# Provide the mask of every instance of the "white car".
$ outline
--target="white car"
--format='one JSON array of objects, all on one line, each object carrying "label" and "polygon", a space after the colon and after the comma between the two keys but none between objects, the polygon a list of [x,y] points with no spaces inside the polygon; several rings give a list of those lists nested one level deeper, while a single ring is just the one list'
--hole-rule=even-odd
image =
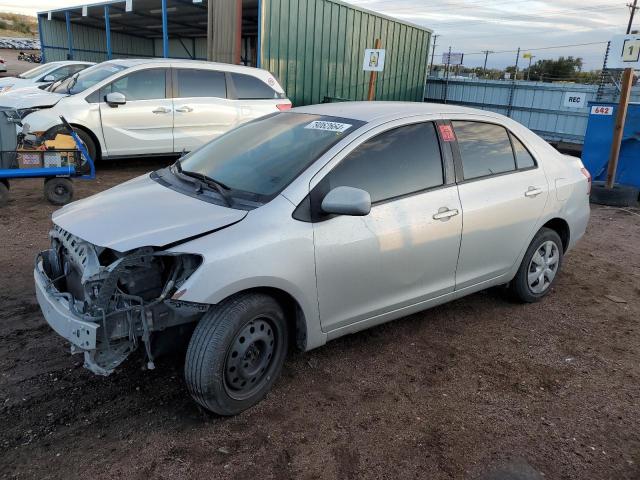
[{"label": "white car", "polygon": [[[42,64],[21,74],[16,77],[6,77],[0,78],[0,93],[4,94],[10,90],[19,88],[45,86],[68,77],[95,64],[94,62],[74,61],[59,61]],[[4,71],[6,71],[6,64],[5,67]]]},{"label": "white car", "polygon": [[513,120],[491,112],[438,104],[362,102],[306,106],[247,122],[165,168],[61,208],[54,214],[50,248],[38,255],[35,272],[36,294],[47,322],[85,356],[85,366],[98,374],[109,374],[139,345],[144,345],[152,368],[155,347],[163,338],[178,347],[181,335],[190,340],[185,363],[186,384],[197,403],[225,416],[238,413],[263,398],[278,377],[289,346],[310,350],[332,339],[435,306],[496,285],[509,284],[515,296],[525,302],[538,301],[550,292],[561,268],[563,257],[582,237],[588,224],[590,177],[578,158],[563,156],[535,134]]},{"label": "white car", "polygon": [[48,89],[0,97],[0,106],[17,108],[32,132],[44,132],[58,125],[61,114],[74,126],[94,159],[160,154],[164,155],[191,151],[241,123],[271,113],[291,108],[291,103],[274,77],[266,70],[234,65],[200,61],[164,59],[129,59],[104,62],[79,73]]}]

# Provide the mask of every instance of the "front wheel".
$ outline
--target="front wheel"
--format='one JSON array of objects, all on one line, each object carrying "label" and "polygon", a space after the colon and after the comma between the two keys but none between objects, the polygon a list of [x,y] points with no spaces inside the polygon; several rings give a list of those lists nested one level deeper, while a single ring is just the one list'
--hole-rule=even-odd
[{"label": "front wheel", "polygon": [[235,415],[254,405],[264,398],[279,376],[286,356],[288,339],[287,325],[281,306],[271,297],[264,294],[244,294],[232,298],[215,307],[201,319],[194,332],[187,351],[185,365],[185,378],[188,390],[196,402],[208,410],[221,415]]},{"label": "front wheel", "polygon": [[561,268],[563,257],[563,247],[561,239],[555,231],[548,228],[542,228],[535,236],[525,254],[518,271],[511,284],[511,289],[517,299],[527,303],[536,302],[548,294]]}]

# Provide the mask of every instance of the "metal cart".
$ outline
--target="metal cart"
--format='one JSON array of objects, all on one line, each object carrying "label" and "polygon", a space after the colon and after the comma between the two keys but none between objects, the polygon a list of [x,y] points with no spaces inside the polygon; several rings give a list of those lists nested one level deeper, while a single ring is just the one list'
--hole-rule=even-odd
[{"label": "metal cart", "polygon": [[[28,125],[23,125],[15,109],[0,109],[0,206],[4,206],[8,201],[10,184],[9,179],[30,178],[44,178],[44,194],[48,201],[55,205],[63,205],[73,200],[73,187],[72,178],[90,180],[95,179],[95,165],[85,146],[71,125],[61,116],[61,124],[38,137],[28,132]],[[21,133],[16,133],[16,125],[23,127]]]}]

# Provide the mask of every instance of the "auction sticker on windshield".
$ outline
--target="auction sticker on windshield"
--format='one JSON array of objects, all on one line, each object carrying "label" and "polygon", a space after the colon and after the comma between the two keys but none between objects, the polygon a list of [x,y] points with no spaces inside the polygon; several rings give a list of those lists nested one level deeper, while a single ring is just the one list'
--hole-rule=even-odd
[{"label": "auction sticker on windshield", "polygon": [[343,133],[353,125],[349,124],[336,122],[324,121],[314,121],[303,128],[307,129],[311,129],[327,131]]}]

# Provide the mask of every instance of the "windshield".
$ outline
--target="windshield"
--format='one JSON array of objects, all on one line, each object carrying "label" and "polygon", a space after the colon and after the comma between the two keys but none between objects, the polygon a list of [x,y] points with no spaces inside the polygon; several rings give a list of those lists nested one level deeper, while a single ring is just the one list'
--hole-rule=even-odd
[{"label": "windshield", "polygon": [[306,168],[337,142],[361,126],[364,122],[350,119],[299,113],[277,113],[245,124],[221,136],[179,160],[183,171],[196,173],[213,179],[232,191],[237,190],[255,195],[262,202],[270,200],[282,190]]},{"label": "windshield", "polygon": [[53,67],[55,66],[51,64],[43,64],[18,75],[17,77],[23,79],[31,79],[36,77],[42,74]]},{"label": "windshield", "polygon": [[90,67],[81,71],[77,74],[73,75],[62,82],[58,84],[54,84],[49,91],[57,93],[76,94],[82,92],[116,73],[117,73],[129,67],[115,63],[105,62],[100,64]]}]

